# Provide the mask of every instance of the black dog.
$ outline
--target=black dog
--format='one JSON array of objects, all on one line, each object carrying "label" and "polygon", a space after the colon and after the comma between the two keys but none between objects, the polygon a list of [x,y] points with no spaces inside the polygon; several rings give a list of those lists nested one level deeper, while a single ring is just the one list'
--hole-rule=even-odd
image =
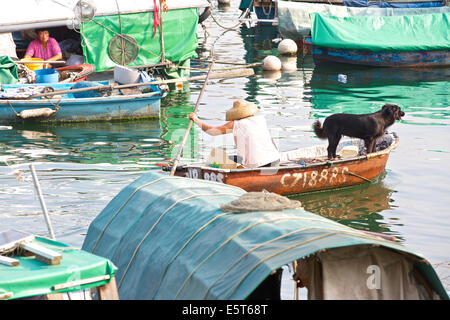
[{"label": "black dog", "polygon": [[394,104],[385,104],[382,109],[376,112],[368,114],[348,114],[342,113],[334,114],[326,118],[322,127],[319,119],[313,124],[313,128],[316,135],[321,139],[328,139],[329,144],[327,149],[328,153],[328,159],[336,158],[336,150],[342,135],[363,139],[368,153],[375,152],[376,139],[384,134],[386,129],[393,124],[396,120],[400,120],[405,114],[400,107]]}]

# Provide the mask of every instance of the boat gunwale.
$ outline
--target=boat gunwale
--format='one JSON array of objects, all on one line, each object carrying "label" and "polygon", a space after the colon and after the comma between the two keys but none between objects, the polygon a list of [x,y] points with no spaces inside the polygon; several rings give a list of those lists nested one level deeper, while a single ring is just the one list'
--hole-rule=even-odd
[{"label": "boat gunwale", "polygon": [[99,100],[107,102],[113,102],[117,101],[130,100],[137,101],[150,98],[154,98],[155,99],[159,97],[163,98],[167,93],[163,92],[162,90],[158,89],[159,90],[147,93],[127,95],[115,95],[98,97],[82,98],[71,98],[63,99],[65,98],[41,99],[0,99],[0,105],[18,104],[19,105],[40,105],[45,104],[51,102],[57,102],[58,104],[71,103],[80,103],[80,104],[92,102],[98,102]]},{"label": "boat gunwale", "polygon": [[[202,163],[203,164],[190,163],[192,164],[183,164],[179,166],[179,171],[183,171],[183,169],[193,168],[218,172],[223,173],[259,172],[279,170],[303,170],[316,167],[327,166],[331,167],[335,164],[341,165],[340,164],[369,160],[373,158],[377,158],[388,154],[398,146],[399,141],[399,137],[394,133],[394,139],[390,146],[382,150],[372,153],[364,155],[342,159],[334,160],[330,160],[314,163],[303,165],[292,165],[269,167],[250,168],[232,169],[227,169],[217,168],[206,166]],[[285,152],[290,152],[304,148],[299,148]]]}]

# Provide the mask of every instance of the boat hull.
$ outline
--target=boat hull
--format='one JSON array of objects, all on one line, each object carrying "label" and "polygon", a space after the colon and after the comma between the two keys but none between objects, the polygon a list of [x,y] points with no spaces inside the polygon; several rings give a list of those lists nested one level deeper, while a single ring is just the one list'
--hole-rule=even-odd
[{"label": "boat hull", "polygon": [[176,175],[207,180],[211,180],[239,187],[249,192],[256,192],[264,190],[278,194],[287,195],[298,194],[346,187],[365,183],[376,178],[384,171],[389,155],[385,154],[368,160],[359,159],[351,162],[333,163],[327,163],[307,168],[281,168],[265,170],[257,170],[237,172],[221,172],[213,168],[199,167],[189,167],[185,168],[181,171],[177,171]]},{"label": "boat hull", "polygon": [[398,136],[394,142],[386,149],[366,155],[345,159],[329,161],[325,160],[307,165],[299,165],[299,161],[284,165],[282,161],[279,167],[250,169],[224,169],[209,167],[205,165],[186,164],[177,168],[175,175],[189,178],[209,180],[239,187],[249,192],[256,192],[264,190],[282,195],[290,195],[328,190],[352,186],[372,181],[383,173],[391,150],[398,146]]},{"label": "boat hull", "polygon": [[57,112],[53,115],[49,117],[34,119],[37,121],[67,121],[71,122],[86,121],[96,121],[125,120],[141,118],[158,118],[160,113],[160,102],[161,96],[150,95],[152,96],[130,97],[117,97],[111,98],[107,97],[78,99],[68,99],[61,102],[55,99],[45,101],[0,101],[0,122],[4,123],[21,122],[24,120],[16,114],[26,110],[34,110],[44,108],[49,108],[54,110],[57,106]]},{"label": "boat hull", "polygon": [[[117,92],[109,96],[99,96],[98,92],[92,96],[82,97],[70,93],[59,96],[52,96],[48,98],[24,99],[0,99],[0,123],[8,123],[21,122],[25,121],[23,116],[21,116],[21,111],[32,112],[38,115],[45,114],[44,110],[56,112],[47,112],[48,116],[39,116],[25,119],[26,121],[57,122],[109,121],[114,120],[125,120],[143,118],[158,118],[160,114],[160,100],[167,94],[152,84],[152,91],[147,93],[121,94]],[[72,89],[73,84],[55,83],[50,86],[56,91],[66,91]],[[5,90],[21,88],[27,88],[36,87],[36,85],[4,85]],[[109,82],[98,82],[99,85],[107,85]],[[50,84],[42,84],[45,87]]]},{"label": "boat hull", "polygon": [[358,50],[342,49],[316,46],[312,45],[311,52],[315,65],[326,65],[338,63],[343,64],[348,64],[379,67],[444,67],[450,65],[450,50],[418,51],[406,51],[384,52],[376,52],[365,50]]}]

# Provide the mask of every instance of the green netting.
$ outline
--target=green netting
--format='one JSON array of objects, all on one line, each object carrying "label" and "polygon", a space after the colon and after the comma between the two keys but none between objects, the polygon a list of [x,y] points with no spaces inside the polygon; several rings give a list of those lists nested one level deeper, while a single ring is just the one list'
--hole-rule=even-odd
[{"label": "green netting", "polygon": [[95,287],[103,285],[111,280],[104,280],[55,291],[52,286],[66,283],[68,282],[108,275],[113,278],[117,269],[110,260],[100,257],[79,249],[75,248],[63,243],[36,236],[34,243],[59,253],[63,255],[60,264],[56,265],[49,265],[36,259],[34,256],[22,257],[24,256],[13,256],[20,261],[20,265],[12,267],[0,264],[0,294],[13,293],[12,299],[49,294],[59,292],[66,292],[82,290],[91,287]]},{"label": "green netting", "polygon": [[312,38],[312,43],[317,46],[346,49],[357,49],[373,51],[388,51],[443,50],[450,49],[450,13],[444,13],[401,16],[384,16],[338,17],[325,14],[315,13],[311,13],[312,26],[311,30]]},{"label": "green netting", "polygon": [[[120,33],[134,39],[138,46],[139,54],[132,62],[126,65],[134,66],[158,63],[161,61],[161,46],[160,27],[158,26],[155,34],[154,29],[154,12],[139,13],[94,17],[93,20],[87,20],[82,23],[81,31],[85,58],[87,63],[95,65],[97,72],[107,70],[113,68],[116,64],[110,56],[109,49],[111,40],[115,41]],[[197,56],[195,51],[198,44],[197,34],[198,12],[197,8],[185,9],[171,10],[163,14],[163,36],[165,59],[175,62],[181,62],[193,58]],[[130,43],[125,43],[124,48],[130,50]],[[135,52],[129,52],[128,58]]]}]

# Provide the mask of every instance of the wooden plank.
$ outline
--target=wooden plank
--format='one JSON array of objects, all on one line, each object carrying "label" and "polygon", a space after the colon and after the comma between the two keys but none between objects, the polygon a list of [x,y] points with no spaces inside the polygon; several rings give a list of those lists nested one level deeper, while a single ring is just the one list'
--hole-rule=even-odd
[{"label": "wooden plank", "polygon": [[19,260],[12,258],[0,255],[0,264],[6,265],[9,266],[16,266],[20,264]]},{"label": "wooden plank", "polygon": [[48,264],[53,265],[59,264],[61,259],[62,259],[62,255],[59,253],[34,243],[24,243],[20,245],[21,248],[34,254],[38,260]]},{"label": "wooden plank", "polygon": [[49,300],[64,300],[63,298],[63,294],[61,293],[54,293],[52,294],[47,294],[46,296],[48,301]]},{"label": "wooden plank", "polygon": [[80,286],[86,284],[102,281],[110,279],[110,275],[105,275],[101,276],[85,279],[78,280],[64,283],[56,285],[54,285],[52,289],[56,291],[57,290],[65,289],[68,288],[76,286]]},{"label": "wooden plank", "polygon": [[34,236],[24,232],[12,229],[7,229],[9,230],[1,231],[0,234],[0,255],[2,252],[6,252],[15,248],[19,246],[17,245],[22,242],[27,242],[32,241],[34,240]]},{"label": "wooden plank", "polygon": [[119,300],[117,287],[116,284],[115,278],[112,278],[110,282],[104,285],[97,288],[100,301],[101,300]]},{"label": "wooden plank", "polygon": [[13,295],[13,293],[11,292],[8,292],[4,293],[0,293],[0,300],[3,299],[11,298]]}]

